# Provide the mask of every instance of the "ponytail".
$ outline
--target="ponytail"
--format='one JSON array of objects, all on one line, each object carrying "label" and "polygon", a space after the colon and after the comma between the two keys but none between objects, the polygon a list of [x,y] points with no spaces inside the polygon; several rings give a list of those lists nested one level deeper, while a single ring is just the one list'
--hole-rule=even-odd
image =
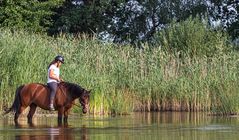
[{"label": "ponytail", "polygon": [[52,64],[56,63],[56,61],[54,59],[48,66],[48,70]]}]

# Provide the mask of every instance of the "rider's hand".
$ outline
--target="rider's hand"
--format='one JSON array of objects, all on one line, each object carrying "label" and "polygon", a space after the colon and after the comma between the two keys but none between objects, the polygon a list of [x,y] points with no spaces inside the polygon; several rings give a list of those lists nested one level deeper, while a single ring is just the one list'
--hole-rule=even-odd
[{"label": "rider's hand", "polygon": [[59,78],[60,82],[64,82],[64,81],[61,77],[60,80]]},{"label": "rider's hand", "polygon": [[57,78],[57,82],[61,82],[61,78]]}]

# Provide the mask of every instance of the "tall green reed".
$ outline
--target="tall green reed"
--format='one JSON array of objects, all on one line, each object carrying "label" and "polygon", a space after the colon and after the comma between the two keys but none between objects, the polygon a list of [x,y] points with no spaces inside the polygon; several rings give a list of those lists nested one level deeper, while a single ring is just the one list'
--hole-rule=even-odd
[{"label": "tall green reed", "polygon": [[[90,103],[90,112],[96,114],[101,114],[114,113],[118,114],[129,113],[133,111],[208,111],[224,113],[237,113],[239,108],[237,94],[239,81],[238,76],[238,70],[239,66],[238,59],[238,55],[233,53],[219,55],[215,57],[186,57],[182,60],[180,55],[171,54],[159,47],[151,48],[145,43],[144,50],[131,47],[132,46],[116,47],[112,44],[101,43],[97,39],[88,37],[84,35],[78,37],[62,36],[56,38],[52,38],[44,35],[33,34],[23,31],[12,32],[7,29],[1,29],[0,42],[0,56],[1,60],[0,67],[0,105],[10,105],[13,101],[15,89],[22,84],[33,82],[46,83],[47,67],[56,54],[61,54],[65,56],[66,63],[62,67],[61,71],[63,80],[76,83],[87,89],[92,89],[92,93]],[[76,107],[73,111],[79,111]]]}]

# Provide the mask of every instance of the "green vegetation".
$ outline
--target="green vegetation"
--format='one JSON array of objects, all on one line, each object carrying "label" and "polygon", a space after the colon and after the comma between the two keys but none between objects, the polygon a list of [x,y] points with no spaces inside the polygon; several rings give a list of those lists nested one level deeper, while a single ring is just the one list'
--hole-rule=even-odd
[{"label": "green vegetation", "polygon": [[[192,21],[188,20],[161,32],[158,37],[159,43],[153,47],[146,44],[143,45],[143,49],[134,48],[130,46],[119,47],[114,44],[103,43],[94,38],[83,35],[77,37],[63,36],[52,38],[45,35],[36,34],[23,31],[13,31],[6,29],[0,29],[0,56],[1,60],[0,67],[0,105],[2,109],[4,105],[10,105],[13,101],[15,89],[22,84],[33,82],[46,83],[47,67],[56,54],[61,54],[65,56],[66,63],[62,67],[62,75],[64,80],[78,84],[87,89],[93,89],[90,104],[90,109],[91,113],[128,113],[132,111],[207,111],[224,114],[231,114],[239,112],[239,72],[238,70],[239,66],[238,55],[231,48],[227,41],[227,36],[220,32],[211,31],[197,21]],[[75,108],[76,112],[79,109]]]},{"label": "green vegetation", "polygon": [[[202,21],[209,22],[211,27],[220,28],[226,30],[230,35],[234,39],[238,38],[238,26],[239,22],[238,18],[239,8],[239,3],[235,0],[189,0],[185,1],[179,0],[168,0],[164,1],[158,0],[108,0],[32,0],[0,0],[0,27],[18,29],[22,29],[30,31],[47,33],[51,35],[57,35],[63,32],[64,33],[78,34],[85,33],[92,35],[96,34],[104,39],[106,38],[102,34],[107,34],[114,43],[124,43],[133,44],[137,46],[139,42],[147,42],[153,39],[153,37],[157,31],[167,26],[174,20],[178,22],[187,20],[190,17],[196,18],[199,15]],[[221,25],[214,26],[215,21]]]},{"label": "green vegetation", "polygon": [[1,0],[0,3],[0,27],[2,27],[26,29],[30,31],[40,32],[44,32],[47,31],[50,26],[52,26],[52,16],[56,14],[55,13],[53,9],[60,7],[63,2],[63,0],[34,0],[36,1],[28,0]]}]

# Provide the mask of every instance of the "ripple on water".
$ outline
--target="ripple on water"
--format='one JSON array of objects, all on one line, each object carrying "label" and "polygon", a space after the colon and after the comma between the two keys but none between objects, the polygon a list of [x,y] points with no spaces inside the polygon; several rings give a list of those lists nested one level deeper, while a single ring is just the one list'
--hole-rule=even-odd
[{"label": "ripple on water", "polygon": [[219,125],[205,125],[207,126],[203,126],[196,128],[198,130],[207,131],[211,131],[224,130],[228,130],[224,132],[230,131],[230,132],[234,130],[235,130],[235,128],[231,126]]}]

